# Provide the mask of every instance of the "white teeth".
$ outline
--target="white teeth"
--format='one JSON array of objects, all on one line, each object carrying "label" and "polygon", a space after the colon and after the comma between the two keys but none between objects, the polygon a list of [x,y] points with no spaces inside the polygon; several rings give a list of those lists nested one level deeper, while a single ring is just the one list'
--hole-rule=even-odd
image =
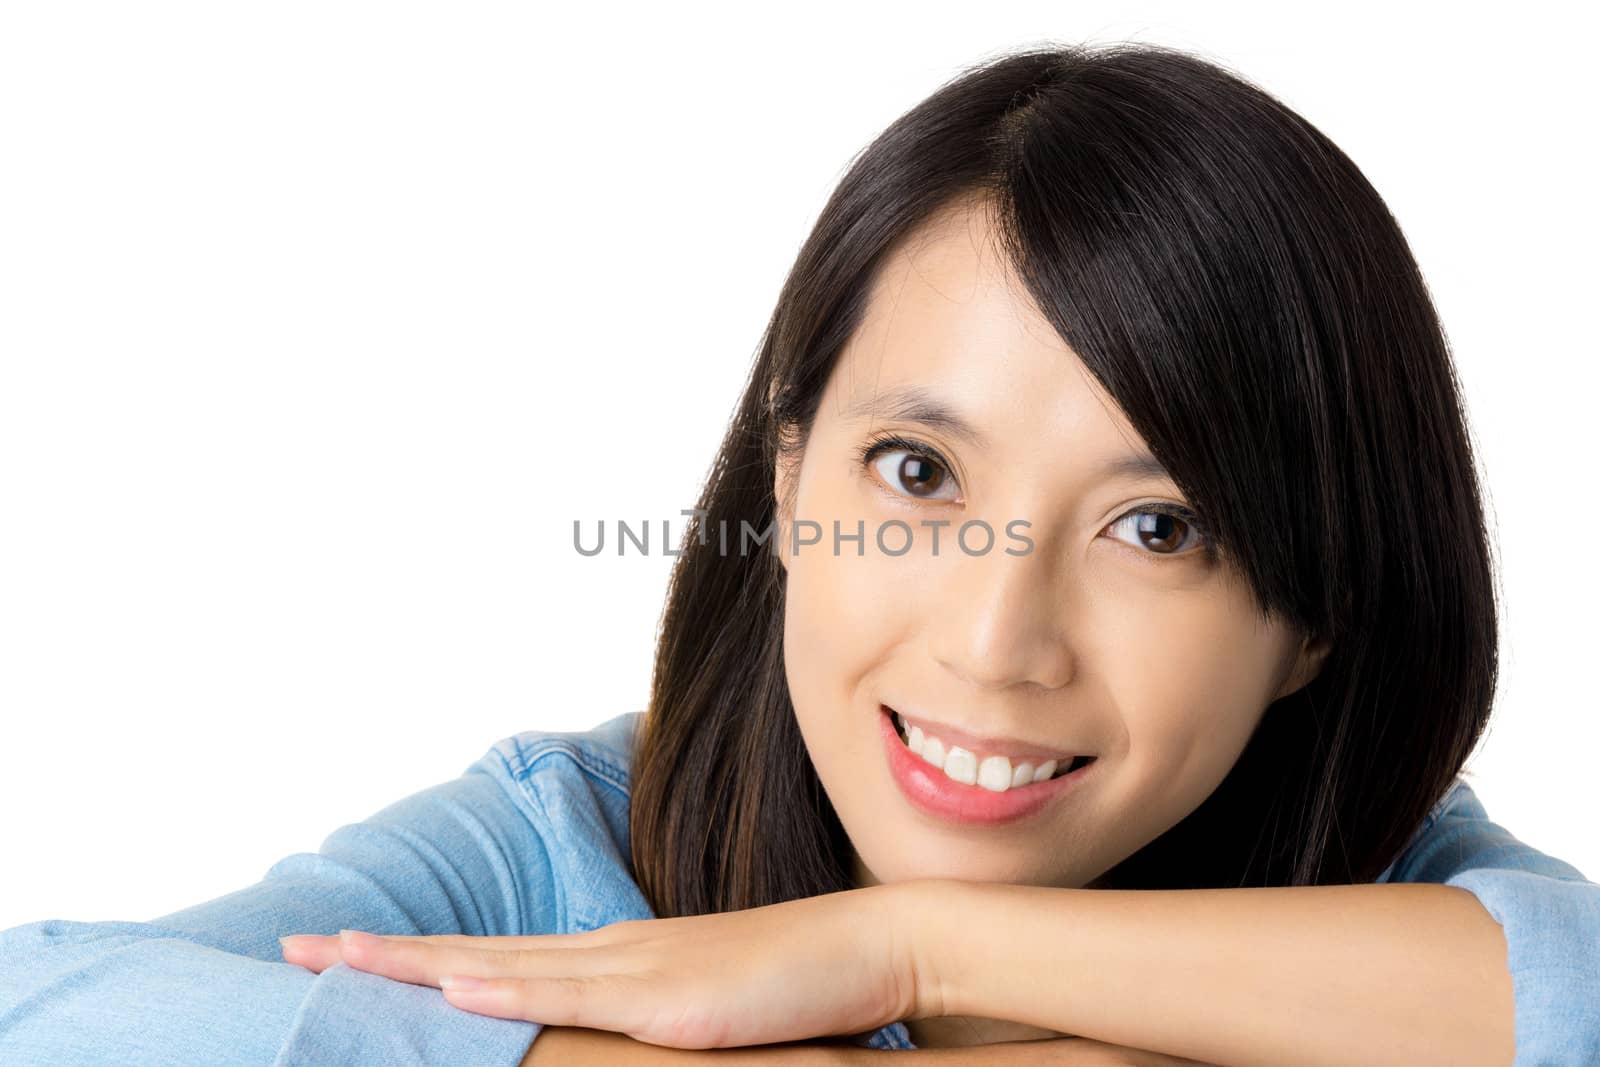
[{"label": "white teeth", "polygon": [[1012,780],[1012,772],[1010,761],[1005,757],[996,755],[987,757],[977,766],[977,784],[991,791],[1002,792],[1010,788]]},{"label": "white teeth", "polygon": [[977,776],[977,761],[973,753],[958,746],[952,746],[946,755],[943,769],[946,776],[961,783],[970,785],[975,784]]},{"label": "white teeth", "polygon": [[[995,755],[978,761],[974,753],[956,746],[945,747],[943,741],[912,725],[905,738],[906,746],[927,763],[942,770],[950,779],[969,785],[976,784],[995,793],[1050,779],[1058,768],[1058,760],[1048,760],[1036,767],[1030,762],[1021,762],[1013,766],[1007,757]],[[896,715],[897,726],[904,726],[904,722]]]}]

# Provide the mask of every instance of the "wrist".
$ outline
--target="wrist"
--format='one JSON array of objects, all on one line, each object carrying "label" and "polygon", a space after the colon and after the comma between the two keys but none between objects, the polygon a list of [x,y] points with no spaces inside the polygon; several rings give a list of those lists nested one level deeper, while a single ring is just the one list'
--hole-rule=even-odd
[{"label": "wrist", "polygon": [[899,938],[904,946],[904,971],[910,992],[907,1020],[971,1014],[969,968],[976,966],[971,939],[982,938],[983,917],[994,904],[986,892],[991,885],[944,878],[928,878],[899,883],[903,896],[894,902],[897,917],[903,922]]},{"label": "wrist", "polygon": [[[1040,945],[1051,936],[1078,891],[994,882],[932,879],[914,884],[918,899],[905,910],[915,921],[917,1013],[913,1018],[952,1016],[1013,1019],[1017,1004],[1015,981],[1025,956],[1066,967],[1071,956]],[[1050,899],[1048,922],[1038,907],[1045,894]]]}]

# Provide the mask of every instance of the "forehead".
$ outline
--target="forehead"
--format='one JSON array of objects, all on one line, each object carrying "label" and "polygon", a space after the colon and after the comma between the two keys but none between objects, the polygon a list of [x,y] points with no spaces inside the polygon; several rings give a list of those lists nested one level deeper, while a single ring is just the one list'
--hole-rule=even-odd
[{"label": "forehead", "polygon": [[1144,444],[1123,413],[1039,310],[1003,251],[986,203],[970,201],[939,212],[888,253],[870,288],[862,319],[840,356],[828,387],[826,407],[839,419],[882,419],[895,408],[878,400],[915,389],[970,414],[970,422],[1002,442],[1119,453],[1144,450]]}]

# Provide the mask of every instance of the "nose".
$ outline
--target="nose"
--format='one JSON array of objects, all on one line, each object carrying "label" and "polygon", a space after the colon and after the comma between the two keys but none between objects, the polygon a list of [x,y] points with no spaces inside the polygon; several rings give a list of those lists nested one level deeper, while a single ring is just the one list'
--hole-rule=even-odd
[{"label": "nose", "polygon": [[972,688],[988,691],[1027,685],[1051,691],[1066,686],[1073,673],[1072,653],[1064,627],[1063,603],[1054,554],[1036,548],[1022,557],[997,551],[973,557],[957,556],[948,561],[948,583],[931,619],[928,639],[931,655],[938,664]]}]

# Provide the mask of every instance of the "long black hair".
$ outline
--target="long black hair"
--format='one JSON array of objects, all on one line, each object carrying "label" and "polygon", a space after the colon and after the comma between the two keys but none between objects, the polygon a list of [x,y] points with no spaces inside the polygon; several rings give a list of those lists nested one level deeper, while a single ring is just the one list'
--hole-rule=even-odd
[{"label": "long black hair", "polygon": [[847,840],[806,754],[784,679],[781,647],[785,572],[768,545],[746,556],[719,550],[718,527],[765,529],[775,515],[773,468],[781,453],[803,448],[821,394],[885,255],[946,204],[977,195],[992,202],[1004,249],[1040,309],[1168,470],[1263,613],[1332,644],[1314,681],[1270,706],[1230,774],[1196,810],[1099,880],[1104,887],[1161,888],[1324,884],[1371,881],[1392,861],[1470,755],[1489,718],[1497,672],[1496,591],[1472,446],[1444,332],[1402,230],[1353,162],[1310,123],[1236,73],[1186,52],[1144,44],[1025,47],[967,68],[894,122],[855,159],[824,207],[787,278],[702,496],[669,585],[647,714],[636,755],[630,826],[633,869],[658,916],[737,909],[848,888]]}]

